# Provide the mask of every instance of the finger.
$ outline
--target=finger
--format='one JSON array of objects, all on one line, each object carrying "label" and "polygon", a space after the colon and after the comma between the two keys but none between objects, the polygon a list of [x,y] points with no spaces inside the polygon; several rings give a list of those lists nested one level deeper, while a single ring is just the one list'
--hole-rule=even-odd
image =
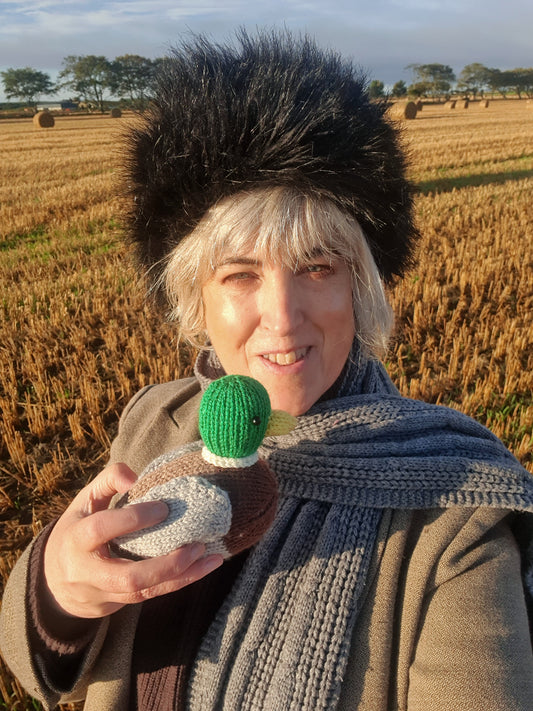
[{"label": "finger", "polygon": [[223,557],[219,554],[202,557],[177,575],[172,569],[168,567],[160,579],[152,570],[146,578],[144,574],[137,577],[137,572],[133,578],[128,578],[122,591],[111,593],[112,597],[122,604],[133,604],[181,589],[204,577],[220,566],[223,562]]},{"label": "finger", "polygon": [[[205,556],[190,566],[182,575],[170,579],[151,587],[143,589],[140,594],[143,599],[148,599],[175,591],[193,583],[207,575],[217,568],[221,566],[224,560],[222,555]],[[137,597],[139,600],[139,593]]]},{"label": "finger", "polygon": [[144,591],[153,590],[168,583],[182,587],[213,568],[209,567],[215,563],[219,564],[222,560],[222,556],[205,556],[205,545],[201,543],[194,543],[182,547],[166,555],[139,561],[133,561],[121,558],[112,558],[100,561],[95,569],[98,578],[95,582],[99,589],[110,595],[118,596],[111,599],[130,602],[136,597],[140,600],[149,594]]},{"label": "finger", "polygon": [[106,509],[80,519],[76,525],[74,535],[78,546],[82,549],[88,551],[96,551],[113,539],[120,536],[153,526],[165,520],[169,511],[168,507],[163,501],[151,501],[131,505],[116,509]]},{"label": "finger", "polygon": [[125,463],[116,463],[109,465],[96,476],[94,480],[79,493],[75,500],[76,504],[81,506],[81,511],[82,515],[89,515],[97,511],[107,509],[112,498],[119,493],[124,493],[137,481],[137,475]]}]

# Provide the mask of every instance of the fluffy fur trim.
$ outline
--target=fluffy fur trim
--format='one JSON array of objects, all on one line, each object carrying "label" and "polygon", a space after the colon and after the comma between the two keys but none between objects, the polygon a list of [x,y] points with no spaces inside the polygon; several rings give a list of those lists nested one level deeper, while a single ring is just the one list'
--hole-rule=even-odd
[{"label": "fluffy fur trim", "polygon": [[402,274],[409,262],[418,233],[413,222],[413,190],[405,175],[405,158],[399,141],[398,128],[385,117],[386,103],[369,100],[365,78],[352,64],[333,52],[321,50],[309,37],[296,38],[288,33],[265,32],[251,38],[243,31],[237,34],[236,47],[217,45],[200,36],[172,51],[162,66],[151,108],[127,138],[125,163],[130,204],[127,227],[144,265],[156,285],[165,258],[180,240],[196,226],[206,212],[219,199],[246,189],[281,184],[328,198],[357,219],[365,233],[379,269],[386,282]]}]

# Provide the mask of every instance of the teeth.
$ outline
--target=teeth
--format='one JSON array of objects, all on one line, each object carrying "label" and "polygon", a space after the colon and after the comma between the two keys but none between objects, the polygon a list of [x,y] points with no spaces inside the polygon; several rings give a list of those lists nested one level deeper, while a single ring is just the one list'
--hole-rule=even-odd
[{"label": "teeth", "polygon": [[272,353],[264,354],[263,357],[273,363],[280,365],[289,365],[294,363],[305,355],[306,351],[306,348],[303,348],[296,351],[292,351],[285,353]]}]

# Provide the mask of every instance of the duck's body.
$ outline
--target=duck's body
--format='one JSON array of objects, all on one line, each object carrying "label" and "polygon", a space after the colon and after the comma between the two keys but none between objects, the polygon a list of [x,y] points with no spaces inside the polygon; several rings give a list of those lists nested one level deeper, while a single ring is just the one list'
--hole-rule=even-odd
[{"label": "duck's body", "polygon": [[270,467],[260,459],[250,466],[223,468],[205,461],[200,451],[185,454],[170,462],[161,465],[141,478],[122,499],[120,505],[153,500],[164,500],[169,507],[169,515],[165,521],[155,527],[124,536],[115,542],[115,553],[142,558],[165,554],[180,546],[197,541],[206,543],[206,553],[221,553],[226,559],[254,545],[264,534],[272,523],[276,513],[278,497],[277,481]]},{"label": "duck's body", "polygon": [[271,412],[267,391],[256,381],[246,376],[226,376],[211,384],[204,395],[200,410],[199,425],[203,441],[191,452],[191,447],[165,455],[148,467],[133,487],[115,505],[120,507],[145,501],[162,500],[169,506],[169,516],[159,525],[122,536],[113,541],[111,548],[116,555],[138,558],[152,557],[170,552],[179,546],[198,541],[206,543],[206,553],[220,553],[227,558],[247,549],[260,540],[274,520],[278,499],[277,479],[267,463],[258,458],[257,449],[266,434],[281,434],[294,428],[294,418],[278,411]]}]

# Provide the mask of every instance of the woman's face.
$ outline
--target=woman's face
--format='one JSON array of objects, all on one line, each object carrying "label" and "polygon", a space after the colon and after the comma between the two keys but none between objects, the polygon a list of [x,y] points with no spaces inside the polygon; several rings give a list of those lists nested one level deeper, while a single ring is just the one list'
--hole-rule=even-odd
[{"label": "woman's face", "polygon": [[305,413],[337,379],[347,359],[355,333],[350,272],[342,261],[316,257],[296,271],[257,260],[249,251],[227,259],[217,267],[213,275],[204,285],[202,291],[207,332],[213,347],[227,373],[252,376],[262,383],[269,394],[273,408],[285,410],[294,415]]}]

